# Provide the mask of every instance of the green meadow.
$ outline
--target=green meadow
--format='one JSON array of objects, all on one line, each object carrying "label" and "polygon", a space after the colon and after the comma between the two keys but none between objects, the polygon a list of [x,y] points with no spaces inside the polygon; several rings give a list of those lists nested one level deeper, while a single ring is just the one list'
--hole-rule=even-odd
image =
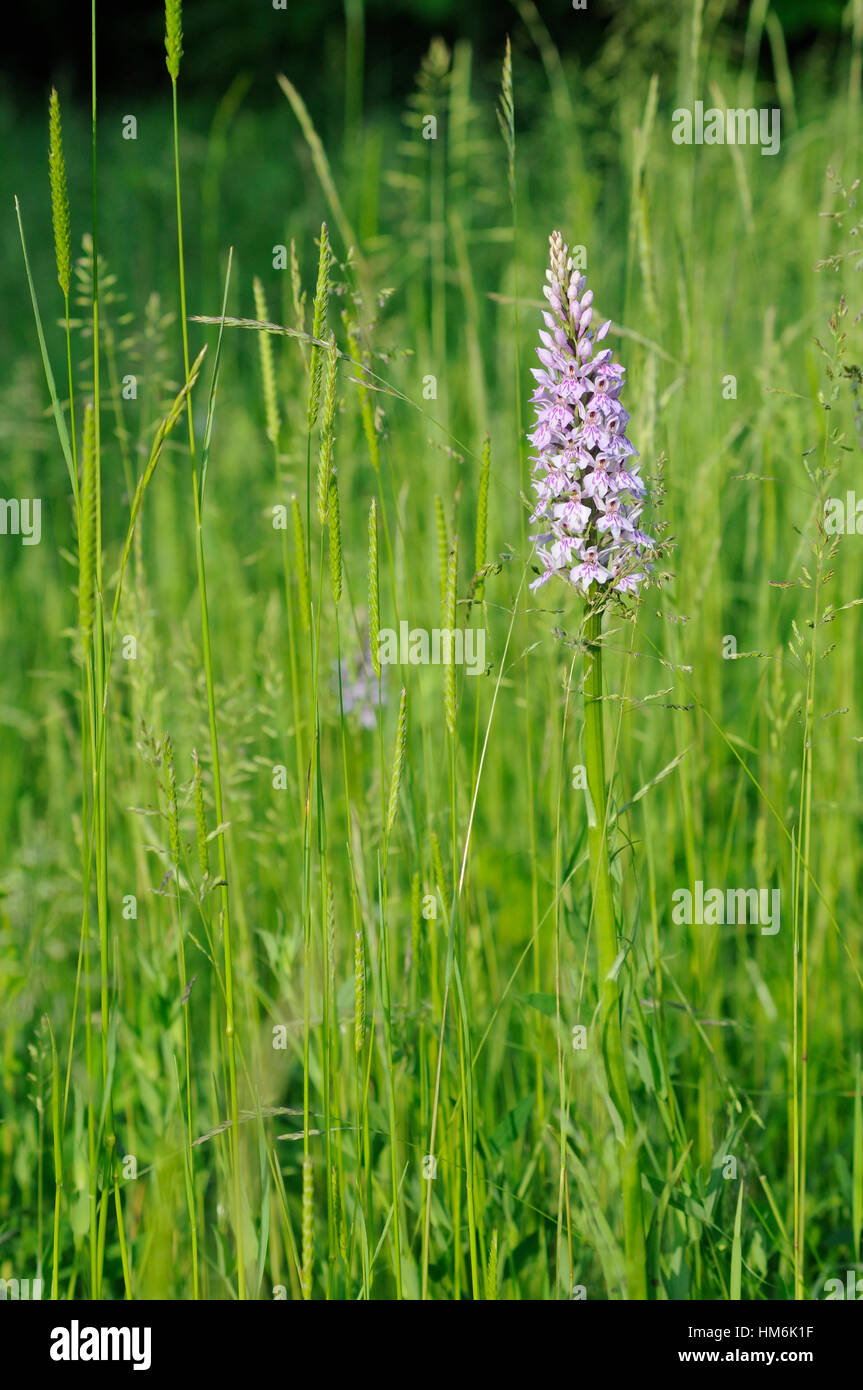
[{"label": "green meadow", "polygon": [[[863,1273],[863,977],[861,973],[861,606],[863,602],[863,406],[859,155],[863,6],[800,55],[767,3],[626,4],[589,60],[556,42],[530,0],[512,6],[510,41],[491,62],[464,41],[430,43],[406,99],[366,100],[363,80],[376,62],[355,3],[336,60],[254,86],[241,73],[216,101],[185,100],[178,0],[170,0],[162,97],[101,102],[72,102],[28,113],[0,104],[4,172],[0,356],[0,1279],[42,1279],[45,1299],[809,1300],[836,1297]],[[626,379],[621,397],[649,489],[644,524],[663,541],[650,585],[597,615],[571,584],[537,588],[530,403],[551,231],[576,252]],[[781,112],[780,145],[676,142],[675,110]],[[409,633],[459,632],[468,661],[436,662]]]}]

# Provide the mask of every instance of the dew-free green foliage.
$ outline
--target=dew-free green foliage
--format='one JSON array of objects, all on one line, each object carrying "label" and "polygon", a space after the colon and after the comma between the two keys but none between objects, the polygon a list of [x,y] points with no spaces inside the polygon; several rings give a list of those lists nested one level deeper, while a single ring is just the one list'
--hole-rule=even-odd
[{"label": "dew-free green foliage", "polygon": [[[511,40],[492,72],[436,40],[405,112],[362,108],[355,9],[340,97],[320,131],[287,78],[253,108],[236,87],[216,111],[183,99],[180,5],[167,6],[165,101],[139,120],[139,147],[109,137],[114,113],[99,110],[95,226],[89,162],[95,107],[83,112],[54,96],[33,127],[4,140],[22,221],[0,263],[9,332],[0,343],[4,496],[43,499],[42,543],[0,534],[0,1014],[3,1020],[0,1277],[44,1277],[55,1297],[567,1299],[583,1287],[589,1299],[813,1299],[862,1260],[860,669],[863,536],[826,531],[824,501],[860,489],[862,284],[858,243],[860,26],[834,51],[787,63],[778,20],[756,3],[738,44],[713,6],[622,6],[593,64],[556,50],[535,6],[514,7]],[[563,586],[532,591],[528,425],[548,233],[558,225],[585,265],[626,379],[631,433],[651,478],[650,528],[665,522],[675,545],[636,612],[608,610],[599,633]],[[672,111],[690,103],[782,108],[782,150],[672,143]],[[675,921],[671,894],[696,885],[781,890],[780,931]],[[489,670],[379,663],[377,634],[408,628],[476,627]],[[290,247],[287,270],[274,268],[272,247]]]}]

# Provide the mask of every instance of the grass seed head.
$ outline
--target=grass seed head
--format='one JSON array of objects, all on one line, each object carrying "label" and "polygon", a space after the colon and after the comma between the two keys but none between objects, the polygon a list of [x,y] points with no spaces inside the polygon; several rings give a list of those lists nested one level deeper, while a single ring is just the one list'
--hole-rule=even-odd
[{"label": "grass seed head", "polygon": [[[272,339],[271,334],[261,331],[257,333],[259,347],[267,436],[273,447],[277,448],[281,429]],[[261,322],[269,322],[268,309],[264,289],[260,278],[255,276],[253,286],[256,318]]]},{"label": "grass seed head", "polygon": [[507,156],[507,178],[510,201],[514,207],[515,201],[515,115],[513,89],[511,43],[507,35],[502,71],[500,95],[497,110],[498,121]]},{"label": "grass seed head", "polygon": [[386,823],[386,836],[388,841],[392,831],[398,808],[398,800],[406,749],[407,727],[406,689],[402,688],[400,701],[395,748]]},{"label": "grass seed head", "polygon": [[446,589],[449,545],[447,524],[442,498],[436,493],[434,500],[438,556],[440,598],[442,609],[446,598]]},{"label": "grass seed head", "polygon": [[183,52],[182,45],[182,29],[181,0],[166,0],[166,33],[165,38],[166,66],[172,81],[176,82],[179,75],[181,57]]},{"label": "grass seed head", "polygon": [[[319,341],[323,339],[326,329],[330,282],[330,270],[332,259],[328,238],[327,225],[323,222],[321,228],[319,247],[319,259],[313,311],[312,336]],[[310,351],[310,383],[308,407],[308,427],[310,432],[317,420],[320,402],[321,381],[323,369],[322,349],[314,343]]]},{"label": "grass seed head", "polygon": [[71,229],[66,170],[63,150],[60,106],[57,91],[52,88],[49,103],[49,172],[55,251],[58,281],[65,298],[69,297],[71,279]]},{"label": "grass seed head", "polygon": [[173,744],[170,735],[166,735],[164,741],[166,772],[168,808],[169,847],[171,860],[176,871],[178,867],[180,858],[180,841],[175,766],[174,761]]}]

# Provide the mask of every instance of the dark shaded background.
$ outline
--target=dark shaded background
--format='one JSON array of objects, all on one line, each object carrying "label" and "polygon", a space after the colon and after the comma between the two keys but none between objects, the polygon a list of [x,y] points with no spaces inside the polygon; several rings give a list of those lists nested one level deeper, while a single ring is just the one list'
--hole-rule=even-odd
[{"label": "dark shaded background", "polygon": [[[342,70],[346,20],[364,17],[366,98],[396,97],[410,90],[415,71],[432,35],[441,34],[450,44],[461,37],[470,38],[478,59],[498,59],[505,34],[519,25],[516,0],[287,0],[288,9],[273,12],[272,0],[185,0],[183,7],[184,36],[183,83],[185,94],[218,97],[240,70],[269,81],[279,69],[303,84],[310,107],[322,112],[328,102],[325,74]],[[0,63],[5,88],[22,103],[29,97],[41,103],[51,81],[63,88],[68,98],[87,98],[90,75],[90,0],[42,0],[39,4],[17,7],[14,28],[4,34]],[[164,89],[164,5],[157,0],[128,5],[124,0],[100,0],[97,4],[99,91],[109,98],[132,92],[140,98]],[[574,14],[571,0],[538,0],[542,18],[561,51],[590,60],[609,24],[625,22],[627,12],[652,8],[676,24],[675,11],[658,0],[588,0],[587,9]],[[807,48],[817,34],[840,33],[845,5],[842,0],[772,0],[791,54]],[[750,0],[728,0],[723,20],[743,37]],[[308,76],[316,70],[323,80],[312,86]]]}]

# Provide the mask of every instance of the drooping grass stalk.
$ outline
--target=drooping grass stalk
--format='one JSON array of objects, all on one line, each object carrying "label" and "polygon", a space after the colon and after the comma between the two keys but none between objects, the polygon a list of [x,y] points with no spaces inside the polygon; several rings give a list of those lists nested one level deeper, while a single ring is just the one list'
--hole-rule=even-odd
[{"label": "drooping grass stalk", "polygon": [[[207,590],[202,517],[203,497],[203,476],[199,484],[193,414],[190,407],[187,412],[194,509],[196,566],[201,622],[202,649],[206,688],[216,817],[219,829],[218,848],[225,1001],[225,1045],[227,1050],[230,1127],[230,1142],[235,1236],[237,1251],[237,1291],[241,1301],[245,1299],[246,1289],[240,1161],[234,966],[223,795]],[[178,105],[178,80],[182,47],[181,0],[166,0],[166,64],[172,85],[172,123],[180,309],[184,372],[188,381],[190,370],[180,167]]]},{"label": "drooping grass stalk", "polygon": [[71,441],[62,408],[49,356],[26,244],[19,200],[16,195],[14,202],[17,223],[30,299],[33,312],[38,344],[47,387],[51,401],[52,411],[77,510],[78,480],[75,464],[75,447]]},{"label": "drooping grass stalk", "polygon": [[361,279],[366,280],[366,273],[362,256],[359,249],[360,242],[346,215],[334,183],[324,146],[311,120],[309,113],[299,92],[284,74],[277,74],[278,84],[290,103],[307,144],[320,183],[345,246],[354,248],[357,269]]},{"label": "drooping grass stalk", "polygon": [[588,830],[598,964],[599,1036],[611,1097],[622,1123],[621,1181],[624,1209],[624,1237],[628,1299],[647,1298],[645,1241],[642,1210],[641,1179],[637,1151],[635,1123],[627,1079],[621,1031],[619,973],[621,966],[609,864],[607,832],[608,808],[603,725],[602,613],[594,609],[588,612],[585,624],[585,745],[587,784],[595,812]]}]

